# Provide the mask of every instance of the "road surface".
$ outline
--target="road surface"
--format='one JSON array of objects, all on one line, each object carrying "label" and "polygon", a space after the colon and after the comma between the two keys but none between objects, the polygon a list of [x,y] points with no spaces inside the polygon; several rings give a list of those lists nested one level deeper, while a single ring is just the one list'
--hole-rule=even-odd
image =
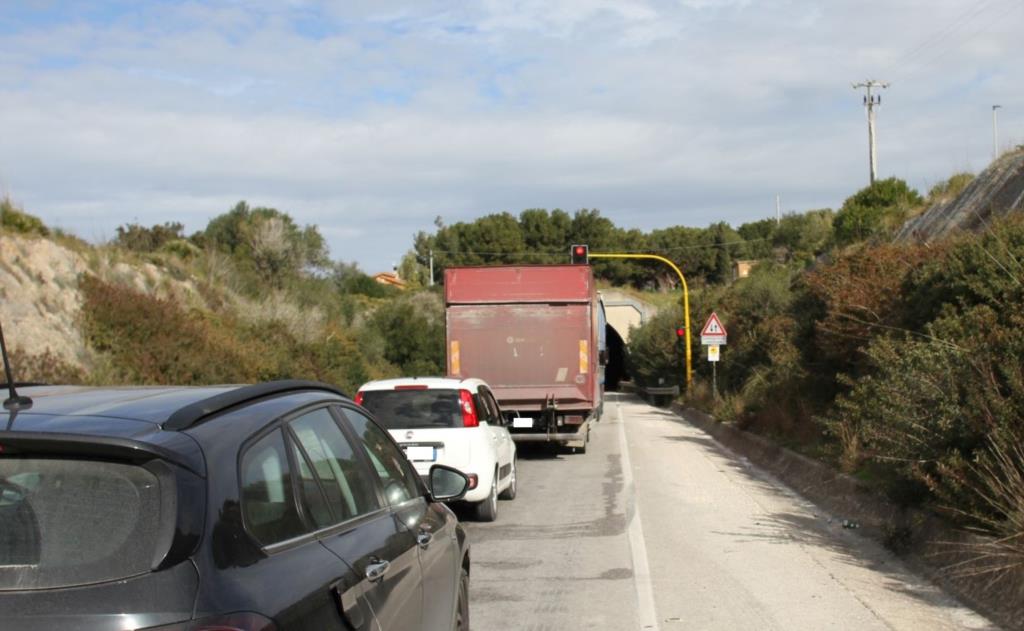
[{"label": "road surface", "polygon": [[586,454],[552,456],[539,449],[520,449],[518,499],[500,504],[496,523],[467,522],[472,542],[471,617],[473,631],[671,630],[694,629],[887,629],[891,630],[994,629],[994,625],[912,574],[886,550],[848,530],[765,473],[715,443],[710,437],[670,412],[652,407],[629,395],[611,394]]}]

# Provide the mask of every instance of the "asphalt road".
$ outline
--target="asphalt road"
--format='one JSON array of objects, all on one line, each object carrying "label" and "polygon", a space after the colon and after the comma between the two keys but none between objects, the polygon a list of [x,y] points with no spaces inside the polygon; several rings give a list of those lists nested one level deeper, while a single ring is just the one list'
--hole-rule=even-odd
[{"label": "asphalt road", "polygon": [[710,437],[669,412],[654,408],[631,396],[611,394],[585,455],[552,455],[541,449],[520,449],[518,499],[500,503],[497,522],[467,522],[472,542],[471,621],[474,631],[532,631],[673,629],[994,629],[989,622],[909,572],[889,552],[842,526],[769,476],[715,443]]}]

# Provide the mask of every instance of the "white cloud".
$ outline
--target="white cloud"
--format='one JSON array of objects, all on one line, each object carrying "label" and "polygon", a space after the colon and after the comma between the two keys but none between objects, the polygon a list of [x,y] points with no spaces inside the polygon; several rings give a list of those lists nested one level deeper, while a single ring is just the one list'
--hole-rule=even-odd
[{"label": "white cloud", "polygon": [[1022,74],[1014,55],[1023,11],[1013,12],[1012,0],[988,0],[967,28],[956,29],[909,58],[906,53],[965,14],[958,0],[889,2],[723,1],[505,0],[466,5],[424,1],[413,3],[239,3],[160,5],[131,20],[24,27],[0,41],[0,182],[33,213],[81,231],[88,239],[110,234],[125,220],[153,223],[182,219],[193,230],[240,199],[289,211],[299,222],[320,224],[337,258],[359,260],[370,271],[387,267],[438,214],[450,222],[488,212],[536,207],[598,207],[621,224],[643,227],[747,220],[770,214],[775,193],[805,207],[837,204],[866,180],[863,112],[850,82],[870,77],[893,80],[879,118],[881,168],[921,187],[958,169],[982,167],[989,151],[988,106],[1000,101],[1004,137],[1021,139]]}]

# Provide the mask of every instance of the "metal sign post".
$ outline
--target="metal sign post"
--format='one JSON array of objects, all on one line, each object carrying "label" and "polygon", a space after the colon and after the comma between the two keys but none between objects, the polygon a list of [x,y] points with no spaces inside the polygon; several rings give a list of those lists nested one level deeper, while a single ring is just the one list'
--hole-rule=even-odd
[{"label": "metal sign post", "polygon": [[727,344],[727,331],[715,312],[712,313],[701,330],[701,338],[702,344],[708,347],[708,361],[712,363],[713,377],[713,392],[715,399],[718,399],[717,378],[717,365],[720,360],[720,347]]}]

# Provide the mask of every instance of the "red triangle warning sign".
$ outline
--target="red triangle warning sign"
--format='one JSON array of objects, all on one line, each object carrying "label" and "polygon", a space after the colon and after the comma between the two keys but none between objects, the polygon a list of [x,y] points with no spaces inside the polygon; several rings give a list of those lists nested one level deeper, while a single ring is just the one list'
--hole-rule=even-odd
[{"label": "red triangle warning sign", "polygon": [[716,313],[712,312],[701,331],[700,335],[703,337],[727,337],[727,332]]}]

